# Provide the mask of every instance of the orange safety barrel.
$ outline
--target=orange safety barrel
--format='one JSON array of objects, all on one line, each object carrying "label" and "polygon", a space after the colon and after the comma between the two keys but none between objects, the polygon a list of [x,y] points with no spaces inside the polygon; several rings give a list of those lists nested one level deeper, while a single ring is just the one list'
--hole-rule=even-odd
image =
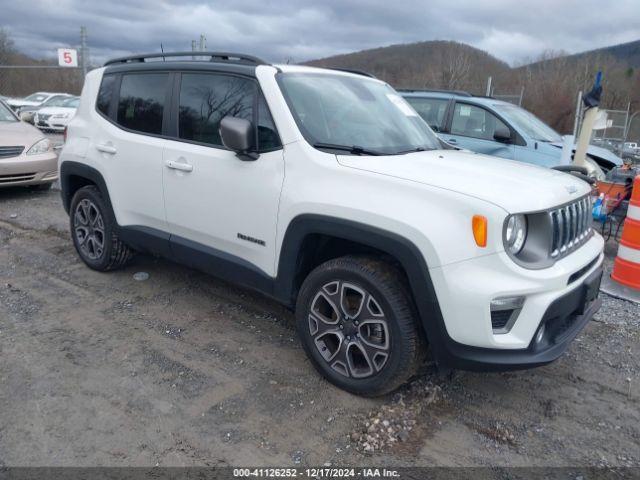
[{"label": "orange safety barrel", "polygon": [[640,175],[634,179],[632,195],[629,204],[628,212],[623,227],[623,231],[617,256],[614,262],[614,266],[611,278],[619,283],[632,288],[640,290]]},{"label": "orange safety barrel", "polygon": [[596,189],[598,194],[604,193],[607,197],[615,199],[623,197],[626,193],[627,184],[623,183],[615,182],[615,183],[603,181],[597,181],[596,184]]}]

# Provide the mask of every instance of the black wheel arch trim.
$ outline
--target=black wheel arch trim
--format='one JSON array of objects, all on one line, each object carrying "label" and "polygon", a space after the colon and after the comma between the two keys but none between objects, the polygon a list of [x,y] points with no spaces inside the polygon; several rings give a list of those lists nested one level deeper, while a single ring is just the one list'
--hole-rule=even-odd
[{"label": "black wheel arch trim", "polygon": [[[308,235],[321,235],[349,241],[384,252],[399,262],[407,277],[422,329],[426,335],[434,359],[440,367],[477,370],[510,368],[525,368],[534,362],[526,350],[510,351],[476,348],[457,343],[448,335],[433,283],[425,260],[417,246],[403,236],[373,226],[339,218],[314,214],[303,214],[293,219],[288,226],[282,242],[276,279],[272,277],[251,263],[243,259],[201,244],[161,231],[143,226],[116,226],[123,241],[136,249],[161,255],[230,281],[263,293],[290,308],[294,307],[297,293],[296,276],[301,261],[301,249]],[[78,162],[64,161],[60,166],[61,194],[64,207],[68,214],[72,195],[71,180],[74,175],[83,178],[98,186],[108,206],[112,207],[106,183],[100,172],[94,168]]]},{"label": "black wheel arch trim", "polygon": [[113,211],[111,202],[107,186],[102,174],[96,169],[80,162],[68,161],[63,161],[60,166],[60,174],[61,194],[64,210],[69,213],[72,198],[75,192],[72,188],[72,177],[78,177],[86,179],[97,186],[109,208]]},{"label": "black wheel arch trim", "polygon": [[274,297],[288,305],[294,304],[297,292],[294,280],[299,265],[301,248],[307,236],[318,234],[354,242],[384,252],[397,260],[406,274],[421,324],[429,342],[433,355],[437,361],[447,363],[448,351],[445,344],[449,338],[426,261],[417,246],[401,235],[372,226],[349,220],[314,214],[304,214],[294,218],[289,225],[283,239],[278,266],[278,274],[274,288]]}]

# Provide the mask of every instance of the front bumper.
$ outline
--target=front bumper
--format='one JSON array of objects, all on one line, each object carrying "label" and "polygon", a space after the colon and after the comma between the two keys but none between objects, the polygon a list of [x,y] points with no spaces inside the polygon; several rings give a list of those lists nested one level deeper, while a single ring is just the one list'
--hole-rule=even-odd
[{"label": "front bumper", "polygon": [[65,118],[56,118],[50,117],[45,120],[41,118],[37,115],[35,115],[33,120],[35,126],[41,130],[46,131],[55,131],[60,132],[64,131],[70,120],[71,119]]},{"label": "front bumper", "polygon": [[541,335],[535,335],[526,349],[510,350],[472,347],[453,342],[448,345],[449,361],[445,363],[450,367],[464,370],[487,371],[501,371],[531,368],[547,364],[555,360],[565,352],[570,344],[592,318],[601,306],[601,300],[597,298],[603,269],[600,265],[574,289],[555,300],[547,309],[537,330]]},{"label": "front bumper", "polygon": [[[548,268],[537,270],[526,269],[518,265],[504,252],[487,255],[429,270],[445,324],[447,335],[455,342],[474,347],[504,349],[524,349],[529,345],[548,307],[557,299],[570,292],[592,272],[602,264],[604,242],[600,235],[596,234],[578,249]],[[524,306],[508,333],[496,334],[492,327],[490,305],[494,299],[521,296],[525,298]]]},{"label": "front bumper", "polygon": [[[539,270],[529,270],[515,264],[504,251],[429,270],[437,305],[432,307],[430,318],[423,316],[423,324],[436,361],[442,366],[470,370],[498,370],[528,368],[550,362],[561,354],[599,307],[597,302],[584,311],[579,311],[578,304],[586,284],[601,274],[604,257],[602,236],[596,234],[572,254],[559,260],[551,267]],[[515,321],[507,332],[493,329],[490,306],[492,300],[504,297],[524,297],[524,304]],[[569,325],[570,334],[545,338],[542,343],[535,343],[541,324],[550,322],[551,312],[556,312],[553,317],[558,324]],[[553,327],[546,334],[553,335]]]},{"label": "front bumper", "polygon": [[36,155],[29,155],[23,154],[18,157],[5,159],[0,159],[0,187],[21,186],[36,185],[55,182],[58,178],[57,156],[55,152],[47,152],[47,153]]}]

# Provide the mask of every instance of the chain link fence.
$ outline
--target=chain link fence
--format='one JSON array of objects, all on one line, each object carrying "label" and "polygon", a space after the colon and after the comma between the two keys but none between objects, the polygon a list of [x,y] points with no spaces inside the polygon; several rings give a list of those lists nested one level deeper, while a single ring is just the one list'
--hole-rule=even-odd
[{"label": "chain link fence", "polygon": [[51,66],[10,66],[0,65],[0,96],[9,97],[23,97],[39,91],[66,93],[77,95],[81,92],[83,81],[82,70],[78,68],[59,67]]},{"label": "chain link fence", "polygon": [[640,111],[636,111],[630,116],[626,132],[626,141],[640,144]]},{"label": "chain link fence", "polygon": [[594,133],[593,139],[600,141],[609,140],[617,142],[624,141],[624,140],[629,114],[628,110],[603,110],[607,116],[607,128],[600,130],[595,130]]},{"label": "chain link fence", "polygon": [[629,121],[629,110],[610,110],[603,110],[607,116],[607,128],[593,131],[590,143],[607,149],[620,156],[624,156],[624,143]]}]

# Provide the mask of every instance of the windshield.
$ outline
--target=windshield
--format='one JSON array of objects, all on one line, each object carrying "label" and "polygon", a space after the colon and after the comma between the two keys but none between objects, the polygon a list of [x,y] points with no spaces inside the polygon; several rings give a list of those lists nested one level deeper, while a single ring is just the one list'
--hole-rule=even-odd
[{"label": "windshield", "polygon": [[1,101],[0,103],[0,121],[7,122],[14,122],[18,121],[14,115],[11,112],[7,106],[5,106]]},{"label": "windshield", "polygon": [[44,101],[47,97],[47,95],[39,93],[34,93],[24,98],[24,101],[35,102],[40,103]]},{"label": "windshield", "polygon": [[279,83],[298,126],[307,141],[318,148],[333,150],[329,145],[355,148],[341,148],[337,149],[356,154],[397,154],[411,151],[441,148],[436,136],[413,108],[388,85],[371,79],[336,74],[318,73],[283,73],[278,76]]},{"label": "windshield", "polygon": [[498,112],[504,116],[510,123],[530,137],[537,141],[550,142],[558,142],[562,141],[561,135],[541,120],[531,113],[515,105],[507,104],[496,104],[494,106]]},{"label": "windshield", "polygon": [[73,98],[65,100],[62,106],[68,108],[78,108],[80,99],[76,97],[77,98]]},{"label": "windshield", "polygon": [[57,107],[62,106],[68,101],[70,97],[66,96],[54,96],[45,102],[43,105],[47,107]]}]

